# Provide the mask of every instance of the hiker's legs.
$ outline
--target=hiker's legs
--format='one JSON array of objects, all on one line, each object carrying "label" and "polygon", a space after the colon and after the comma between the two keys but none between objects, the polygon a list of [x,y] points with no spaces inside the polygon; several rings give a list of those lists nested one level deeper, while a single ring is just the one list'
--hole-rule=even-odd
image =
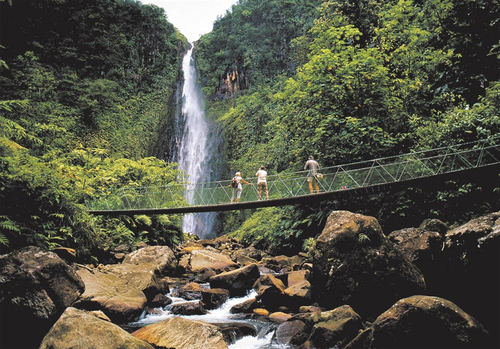
[{"label": "hiker's legs", "polygon": [[309,190],[312,195],[313,193],[313,178],[311,177],[309,177],[307,178]]},{"label": "hiker's legs", "polygon": [[242,192],[242,187],[240,183],[237,188],[237,196],[236,203],[239,203],[240,201],[241,196]]},{"label": "hiker's legs", "polygon": [[269,198],[269,194],[267,184],[266,182],[265,187],[265,192],[266,200],[270,199]]},{"label": "hiker's legs", "polygon": [[318,179],[315,176],[314,178],[314,186],[315,184],[316,193],[319,193],[320,191]]}]

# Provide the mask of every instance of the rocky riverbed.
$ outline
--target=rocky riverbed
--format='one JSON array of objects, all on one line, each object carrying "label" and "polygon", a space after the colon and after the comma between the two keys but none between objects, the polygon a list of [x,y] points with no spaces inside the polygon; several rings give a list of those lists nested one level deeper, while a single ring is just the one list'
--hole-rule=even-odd
[{"label": "rocky riverbed", "polygon": [[30,247],[0,257],[1,348],[287,348],[498,348],[500,344],[500,212],[492,213],[451,229],[439,220],[426,220],[419,226],[388,233],[383,231],[375,218],[344,211],[331,212],[322,232],[318,232],[315,248],[311,252],[292,256],[273,256],[224,236],[211,240],[188,241],[174,250],[164,246],[145,246],[133,252],[117,256],[120,262],[97,266],[76,264],[60,250],[58,254]]}]

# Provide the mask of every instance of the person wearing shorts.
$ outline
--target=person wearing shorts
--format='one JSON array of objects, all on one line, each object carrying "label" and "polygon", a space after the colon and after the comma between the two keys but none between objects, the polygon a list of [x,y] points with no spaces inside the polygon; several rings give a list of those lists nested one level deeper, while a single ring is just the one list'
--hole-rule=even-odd
[{"label": "person wearing shorts", "polygon": [[304,170],[308,170],[307,177],[308,184],[310,192],[312,195],[314,192],[313,187],[313,183],[314,185],[316,190],[316,194],[320,192],[318,179],[317,177],[318,171],[320,169],[319,165],[317,161],[315,161],[313,156],[309,156],[308,161],[305,163]]},{"label": "person wearing shorts", "polygon": [[261,200],[261,194],[263,190],[267,201],[269,198],[269,196],[267,182],[267,171],[265,171],[265,167],[261,166],[259,170],[257,171],[256,175],[258,179],[257,178],[257,182],[258,200]]}]

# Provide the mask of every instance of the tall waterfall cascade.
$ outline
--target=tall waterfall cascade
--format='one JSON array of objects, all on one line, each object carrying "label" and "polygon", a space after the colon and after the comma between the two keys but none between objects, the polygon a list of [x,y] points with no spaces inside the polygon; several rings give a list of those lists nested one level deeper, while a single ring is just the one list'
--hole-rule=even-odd
[{"label": "tall waterfall cascade", "polygon": [[[192,46],[184,57],[182,65],[184,76],[184,82],[182,92],[182,107],[177,119],[177,148],[172,160],[178,162],[180,168],[187,176],[186,181],[193,184],[207,182],[215,180],[215,166],[214,155],[218,147],[219,139],[215,125],[207,120],[205,115],[203,97],[197,81],[197,73],[192,55],[193,51]],[[182,228],[185,233],[192,233],[204,238],[214,235],[213,229],[216,213],[198,213],[184,215]],[[193,191],[188,191],[185,198],[188,203],[193,203]]]}]

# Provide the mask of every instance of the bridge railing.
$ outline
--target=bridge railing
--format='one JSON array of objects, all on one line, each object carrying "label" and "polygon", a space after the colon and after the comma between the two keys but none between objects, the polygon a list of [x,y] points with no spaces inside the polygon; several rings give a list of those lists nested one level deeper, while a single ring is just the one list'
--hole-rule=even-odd
[{"label": "bridge railing", "polygon": [[[400,155],[323,168],[319,171],[323,176],[318,182],[321,192],[331,192],[372,186],[432,176],[496,164],[500,163],[500,136],[494,136],[485,140],[421,151]],[[179,184],[172,184],[165,186],[121,189],[92,202],[87,203],[90,210],[124,210],[169,208],[191,206],[204,206],[225,204],[230,202],[233,192],[230,180],[204,183],[190,183],[186,181]],[[295,197],[310,194],[307,178],[307,171],[282,173],[275,175],[269,175],[267,179],[269,195],[269,199],[279,199]],[[256,178],[249,178],[250,186],[243,184],[243,191],[240,200],[244,202],[258,200]],[[265,198],[264,191],[261,198]]]}]

